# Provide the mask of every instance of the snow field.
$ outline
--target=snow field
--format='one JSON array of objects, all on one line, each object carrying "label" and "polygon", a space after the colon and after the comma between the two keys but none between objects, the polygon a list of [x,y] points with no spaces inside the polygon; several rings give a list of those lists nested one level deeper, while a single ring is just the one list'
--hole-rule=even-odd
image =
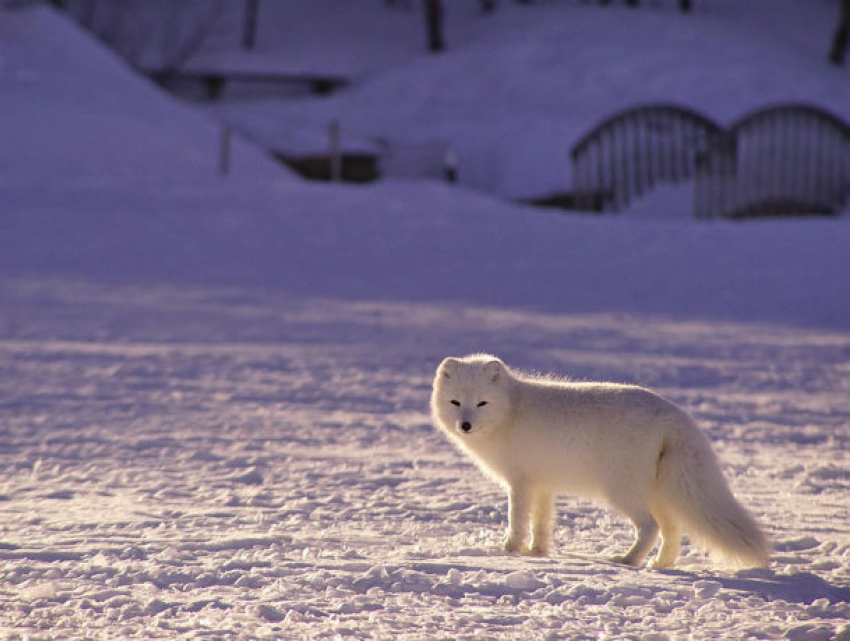
[{"label": "snow field", "polygon": [[[694,224],[671,191],[657,201],[617,219],[576,219],[518,207],[466,188],[395,179],[366,188],[303,185],[248,145],[237,145],[229,180],[215,177],[218,126],[161,94],[49,10],[0,11],[0,590],[0,635],[9,638],[516,638],[848,638],[850,614],[850,336],[848,220]],[[379,123],[396,145],[435,150],[456,141],[467,185],[516,196],[564,186],[566,142],[624,100],[687,98],[722,120],[769,99],[806,99],[847,112],[842,71],[824,68],[817,40],[830,25],[824,3],[811,4],[811,21],[788,19],[791,2],[777,0],[768,17],[760,3],[712,0],[710,13],[689,22],[659,2],[638,13],[558,2],[529,12],[508,2],[493,22],[471,17],[453,37],[452,59],[425,59],[416,41],[385,42],[345,69],[374,76],[349,93],[317,104],[253,105],[232,116],[277,129],[262,134],[323,131],[329,117],[342,117],[346,132],[372,138]],[[506,499],[429,425],[427,404],[433,370],[443,357],[481,350],[497,353],[513,366],[587,379],[607,379],[653,386],[693,413],[715,444],[736,495],[756,514],[776,543],[769,570],[726,573],[688,545],[675,571],[633,570],[604,562],[632,541],[626,521],[589,502],[562,498],[552,559],[503,556],[497,547],[506,523]],[[589,58],[606,61],[604,74],[580,73],[581,60],[551,53],[555,44],[567,41],[588,47]],[[631,35],[648,54],[630,58],[610,24],[628,15],[636,21]],[[539,39],[516,37],[518,17],[546,22]],[[325,47],[324,68],[348,47]],[[670,47],[654,47],[659,33],[670,35]],[[472,71],[480,73],[480,92],[467,81]],[[488,159],[469,173],[468,158]],[[347,15],[334,27],[351,34]]]},{"label": "snow field", "polygon": [[[729,324],[677,323],[612,315],[550,315],[436,304],[346,303],[231,290],[82,286],[71,283],[20,281],[4,293],[0,355],[4,391],[0,422],[4,427],[0,546],[3,624],[8,636],[112,638],[145,635],[156,638],[388,638],[500,636],[506,638],[623,636],[817,638],[846,634],[850,608],[850,565],[847,361],[850,343],[845,335]],[[506,521],[506,498],[431,427],[426,412],[432,372],[442,355],[495,347],[508,362],[590,378],[625,379],[628,370],[691,410],[712,438],[738,497],[757,515],[776,543],[770,569],[726,573],[689,545],[675,571],[633,570],[603,561],[631,543],[627,522],[589,502],[562,498],[552,559],[505,556],[497,549]]]},{"label": "snow field", "polygon": [[[295,155],[326,151],[328,122],[339,120],[346,145],[381,151],[389,176],[441,178],[443,153],[450,147],[458,156],[460,183],[477,190],[512,198],[539,197],[570,189],[571,169],[568,154],[571,145],[604,118],[633,104],[678,102],[727,125],[757,107],[779,102],[810,102],[850,120],[846,69],[832,68],[824,61],[837,16],[834,2],[812,0],[803,7],[795,0],[773,0],[768,12],[761,3],[748,0],[713,0],[694,3],[694,13],[682,15],[673,1],[645,2],[639,10],[612,2],[610,8],[571,0],[535,3],[534,8],[503,1],[497,14],[482,16],[477,1],[446,3],[447,52],[436,56],[424,53],[420,10],[371,13],[339,0],[312,0],[321,19],[299,29],[310,16],[302,2],[279,3],[269,9],[254,52],[248,56],[234,52],[234,39],[209,40],[198,64],[251,64],[296,72],[311,68],[338,70],[356,79],[352,88],[321,100],[227,100],[204,109],[274,148]],[[691,202],[664,209],[666,217],[688,217]]]}]

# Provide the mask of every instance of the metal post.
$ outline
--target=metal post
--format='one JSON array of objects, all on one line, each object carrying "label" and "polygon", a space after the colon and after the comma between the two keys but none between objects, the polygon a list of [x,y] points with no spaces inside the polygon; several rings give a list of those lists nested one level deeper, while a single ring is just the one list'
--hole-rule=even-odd
[{"label": "metal post", "polygon": [[432,52],[439,52],[445,50],[445,42],[443,36],[443,27],[444,13],[442,0],[425,0],[424,6],[428,44],[428,50]]},{"label": "metal post", "polygon": [[256,28],[258,16],[259,4],[259,0],[245,0],[245,17],[243,29],[242,45],[244,49],[253,49],[256,42]]},{"label": "metal post", "polygon": [[338,120],[334,119],[328,124],[329,142],[329,146],[330,180],[336,182],[341,181],[343,172],[342,163],[340,134],[340,124]]},{"label": "metal post", "polygon": [[458,176],[458,158],[456,152],[452,147],[448,147],[444,155],[444,175],[446,182],[451,183],[457,182]]},{"label": "metal post", "polygon": [[229,175],[230,169],[232,131],[230,127],[225,124],[221,130],[219,153],[219,173],[223,176]]}]

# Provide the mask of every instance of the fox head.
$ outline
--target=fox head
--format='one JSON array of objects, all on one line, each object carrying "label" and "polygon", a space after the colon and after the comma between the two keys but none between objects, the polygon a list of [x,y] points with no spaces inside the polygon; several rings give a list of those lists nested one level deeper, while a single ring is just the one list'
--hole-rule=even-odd
[{"label": "fox head", "polygon": [[435,376],[431,401],[432,414],[438,426],[450,435],[463,441],[482,437],[503,423],[510,413],[510,398],[507,384],[509,375],[507,368],[498,358],[487,355],[474,355],[461,358],[446,358],[438,368]]}]

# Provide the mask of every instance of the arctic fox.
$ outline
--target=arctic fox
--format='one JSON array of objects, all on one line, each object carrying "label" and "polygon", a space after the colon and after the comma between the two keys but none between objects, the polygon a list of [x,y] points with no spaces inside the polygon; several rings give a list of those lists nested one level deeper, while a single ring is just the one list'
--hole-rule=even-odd
[{"label": "arctic fox", "polygon": [[766,566],[770,547],[756,520],[734,499],[707,438],[684,411],[646,388],[619,384],[567,382],[519,374],[494,356],[480,354],[444,360],[436,372],[430,406],[435,424],[488,474],[508,490],[509,523],[504,545],[506,551],[545,555],[549,552],[554,519],[555,495],[562,492],[602,498],[634,523],[635,541],[627,553],[612,560],[634,566],[641,566],[661,533],[661,546],[651,565],[655,567],[671,567],[676,563],[683,531],[734,566]]}]

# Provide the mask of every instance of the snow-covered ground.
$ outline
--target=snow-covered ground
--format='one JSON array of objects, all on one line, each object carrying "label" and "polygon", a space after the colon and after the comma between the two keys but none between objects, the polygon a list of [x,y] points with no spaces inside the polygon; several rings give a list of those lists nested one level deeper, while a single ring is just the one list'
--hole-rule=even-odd
[{"label": "snow-covered ground", "polygon": [[305,10],[306,0],[267,5],[254,52],[233,57],[234,38],[211,39],[195,64],[205,68],[215,63],[278,69],[298,74],[323,68],[358,80],[352,88],[322,100],[226,100],[209,110],[275,148],[293,154],[327,150],[327,123],[338,120],[351,148],[371,147],[381,152],[388,175],[439,177],[446,148],[457,154],[460,180],[466,185],[503,196],[533,198],[570,188],[569,147],[602,119],[635,103],[676,102],[728,125],[752,110],[778,102],[812,102],[850,121],[850,93],[847,69],[826,65],[826,55],[839,11],[833,0],[771,0],[769,10],[758,0],[696,0],[692,14],[679,13],[676,0],[643,0],[641,10],[627,8],[622,1],[602,9],[594,2],[543,0],[529,5],[503,0],[497,13],[483,16],[475,0],[446,1],[447,52],[436,56],[425,53],[421,9],[369,12],[359,4],[337,0],[308,0],[317,13]]},{"label": "snow-covered ground", "polygon": [[[288,295],[254,298],[239,290],[67,286],[42,282],[4,290],[0,364],[3,383],[0,600],[6,632],[97,638],[140,636],[323,638],[338,635],[360,638],[595,638],[599,636],[826,639],[850,633],[850,430],[850,336],[841,334],[724,323],[666,322],[612,315],[535,314],[470,306],[301,300]],[[675,571],[633,570],[603,561],[630,544],[628,523],[589,502],[562,499],[554,555],[546,560],[506,556],[497,548],[506,522],[506,500],[428,424],[426,408],[432,370],[443,355],[493,348],[517,366],[570,373],[577,377],[639,381],[654,386],[693,412],[714,441],[737,495],[757,515],[775,541],[770,569],[725,573],[689,546]]]},{"label": "snow-covered ground", "polygon": [[[248,145],[240,145],[228,180],[216,176],[217,124],[137,79],[104,50],[47,9],[0,11],[0,496],[0,632],[8,638],[600,638],[850,638],[850,227],[848,219],[699,223],[685,219],[575,218],[517,207],[464,187],[396,179],[365,187],[307,185],[296,180]],[[711,437],[736,494],[761,520],[776,545],[769,569],[730,573],[688,546],[676,570],[629,569],[604,562],[632,539],[628,523],[591,502],[562,498],[554,554],[548,560],[506,556],[497,549],[506,520],[506,499],[429,425],[427,406],[432,372],[444,355],[490,350],[518,368],[651,385],[692,412]],[[804,75],[806,86],[830,86],[842,71],[825,67],[820,52]],[[660,1],[635,16],[684,19]],[[592,22],[622,11],[574,4]],[[798,32],[778,30],[753,40],[756,50],[784,34],[794,43]],[[785,51],[790,60],[806,59],[809,41]],[[742,1],[742,16],[756,15],[762,3]],[[553,5],[526,11],[549,23]],[[534,109],[514,104],[518,122]],[[405,75],[373,64],[366,72]],[[820,22],[833,4],[816,2]]]}]

